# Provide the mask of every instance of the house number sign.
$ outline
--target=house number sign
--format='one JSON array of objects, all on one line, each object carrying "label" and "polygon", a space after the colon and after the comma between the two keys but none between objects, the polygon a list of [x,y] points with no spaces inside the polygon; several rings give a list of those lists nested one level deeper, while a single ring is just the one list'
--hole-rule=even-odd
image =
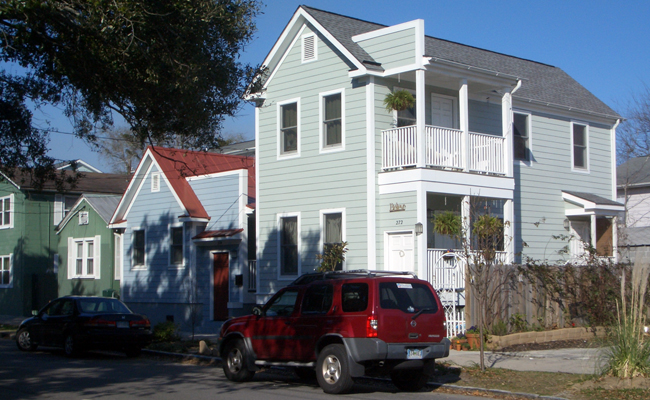
[{"label": "house number sign", "polygon": [[392,203],[390,203],[390,212],[394,212],[405,211],[406,209],[406,204]]}]

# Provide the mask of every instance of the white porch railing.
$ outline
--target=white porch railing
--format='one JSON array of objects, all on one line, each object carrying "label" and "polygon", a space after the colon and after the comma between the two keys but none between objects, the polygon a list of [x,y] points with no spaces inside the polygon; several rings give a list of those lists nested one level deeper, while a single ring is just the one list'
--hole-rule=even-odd
[{"label": "white porch railing", "polygon": [[[425,126],[425,164],[430,167],[445,168],[460,170],[465,170],[465,162],[462,153],[462,144],[463,132],[459,130],[432,126]],[[417,154],[418,138],[416,125],[385,130],[382,133],[382,166],[383,170],[410,167],[417,165]],[[469,149],[469,162],[468,171],[497,174],[505,174],[505,138],[491,135],[476,133],[469,133],[468,145]]]},{"label": "white porch railing", "polygon": [[462,169],[463,168],[461,155],[462,131],[453,129],[430,126],[425,126],[426,150],[426,164],[429,166],[448,168]]},{"label": "white porch railing", "polygon": [[472,171],[499,174],[505,174],[505,162],[504,158],[505,138],[496,136],[469,132],[470,160],[470,164],[469,169]]}]

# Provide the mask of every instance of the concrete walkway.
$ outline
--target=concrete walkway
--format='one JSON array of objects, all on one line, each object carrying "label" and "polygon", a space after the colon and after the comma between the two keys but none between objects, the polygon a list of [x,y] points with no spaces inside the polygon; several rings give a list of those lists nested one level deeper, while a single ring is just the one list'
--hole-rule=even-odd
[{"label": "concrete walkway", "polygon": [[[570,349],[542,350],[504,353],[498,352],[486,351],[484,360],[487,367],[502,368],[523,371],[559,372],[581,374],[591,374],[596,373],[600,363],[602,348],[591,349],[569,348]],[[479,364],[480,353],[476,351],[462,351],[450,350],[450,357],[441,360],[460,366],[471,366]]]}]

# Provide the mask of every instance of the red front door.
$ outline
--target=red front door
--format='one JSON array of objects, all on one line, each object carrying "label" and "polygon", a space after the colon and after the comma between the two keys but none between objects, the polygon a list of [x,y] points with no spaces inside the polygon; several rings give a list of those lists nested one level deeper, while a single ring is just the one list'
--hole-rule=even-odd
[{"label": "red front door", "polygon": [[228,319],[228,310],[227,305],[229,297],[229,288],[228,284],[229,268],[229,257],[228,253],[225,252],[221,253],[213,253],[213,300],[214,320],[221,321]]}]

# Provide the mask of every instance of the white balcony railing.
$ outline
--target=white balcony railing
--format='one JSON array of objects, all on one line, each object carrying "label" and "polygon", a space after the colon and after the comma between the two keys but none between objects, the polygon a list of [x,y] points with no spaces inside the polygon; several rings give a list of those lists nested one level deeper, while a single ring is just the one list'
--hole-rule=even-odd
[{"label": "white balcony railing", "polygon": [[[505,138],[491,135],[470,132],[468,136],[469,158],[467,168],[463,155],[462,144],[463,134],[461,130],[431,126],[425,126],[425,163],[427,167],[441,168],[459,170],[468,170],[472,172],[486,173],[502,175],[506,174],[505,163]],[[382,133],[382,168],[385,170],[417,166],[417,154],[418,138],[416,125],[385,130]]]}]

